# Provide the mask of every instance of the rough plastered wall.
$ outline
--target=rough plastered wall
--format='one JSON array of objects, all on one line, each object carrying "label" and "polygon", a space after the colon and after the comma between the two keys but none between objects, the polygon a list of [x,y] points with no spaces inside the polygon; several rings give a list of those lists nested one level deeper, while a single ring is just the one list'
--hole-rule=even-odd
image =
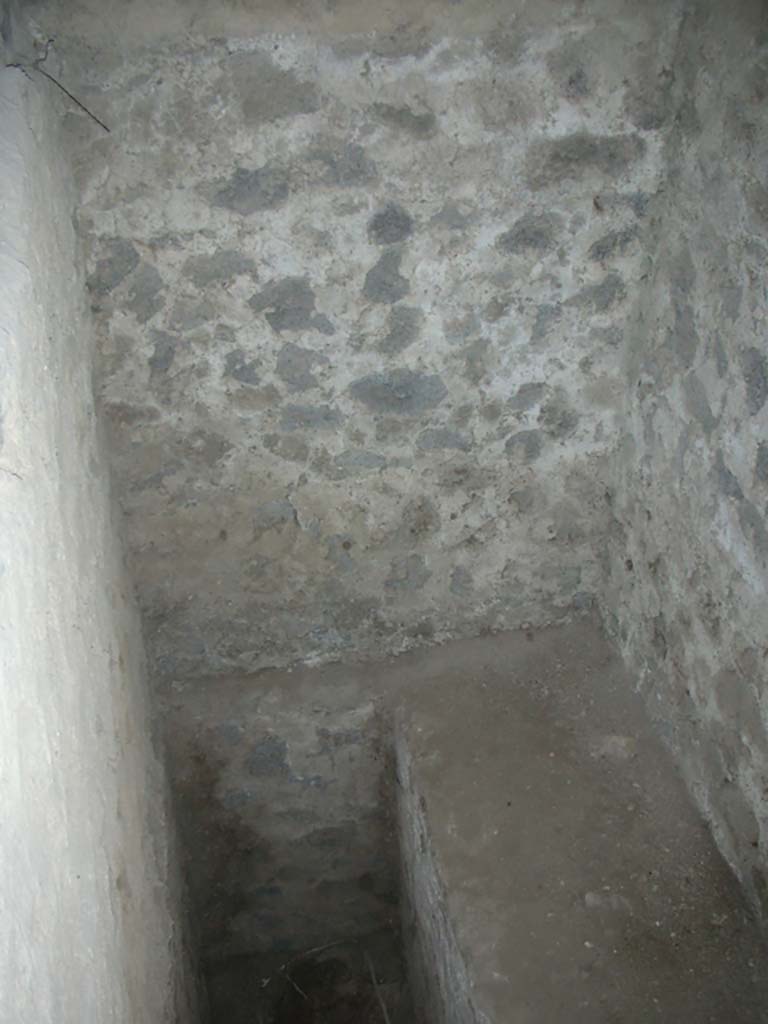
[{"label": "rough plastered wall", "polygon": [[9,14],[3,10],[0,82],[0,694],[0,1019],[17,1024],[79,1024],[83,1022],[195,1022],[195,988],[187,957],[165,777],[151,740],[141,631],[117,536],[119,523],[108,497],[109,465],[95,419],[91,381],[93,340],[72,224],[73,195],[59,130],[61,113],[44,84],[4,66],[26,42],[13,34]]},{"label": "rough plastered wall", "polygon": [[408,4],[275,9],[267,4],[103,8],[88,18],[87,4],[52,5],[37,12],[42,36],[56,33],[66,81],[112,129],[103,133],[78,110],[70,118],[82,198],[77,222],[88,247],[90,294],[100,333],[100,397],[111,424],[112,456],[157,674],[180,677],[392,651],[446,637],[557,619],[590,605],[599,583],[598,548],[608,520],[600,479],[623,389],[617,354],[628,300],[640,273],[638,231],[660,174],[659,140],[671,78],[666,61],[676,19],[674,4],[585,3]]},{"label": "rough plastered wall", "polygon": [[766,805],[768,744],[766,717],[768,609],[765,578],[768,565],[768,379],[766,263],[768,252],[768,18],[764,4],[743,1],[735,4],[689,3],[674,61],[674,114],[666,149],[667,189],[652,210],[644,288],[636,317],[626,335],[627,400],[623,442],[614,463],[613,507],[618,523],[610,546],[611,570],[606,603],[608,623],[637,674],[654,718],[675,752],[728,860],[764,913],[768,906]]}]

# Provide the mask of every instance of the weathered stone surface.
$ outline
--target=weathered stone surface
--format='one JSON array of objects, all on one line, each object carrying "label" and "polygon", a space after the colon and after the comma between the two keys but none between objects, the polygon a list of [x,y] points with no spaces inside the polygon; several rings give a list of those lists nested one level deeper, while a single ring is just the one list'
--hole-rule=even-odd
[{"label": "weathered stone surface", "polygon": [[451,573],[451,581],[450,585],[451,593],[458,597],[469,597],[472,593],[474,589],[474,581],[471,572],[464,566],[456,566]]},{"label": "weathered stone surface", "polygon": [[673,90],[674,78],[674,70],[666,67],[655,67],[654,55],[650,54],[645,62],[646,66],[630,85],[625,96],[625,109],[632,123],[638,128],[644,131],[650,131],[662,128],[673,112],[674,106]]},{"label": "weathered stone surface", "polygon": [[254,385],[260,383],[260,375],[257,360],[249,360],[242,349],[237,348],[227,353],[224,366],[224,375],[245,384]]},{"label": "weathered stone surface", "polygon": [[608,233],[597,240],[591,245],[588,254],[589,258],[596,261],[603,262],[617,256],[623,256],[638,238],[638,229],[636,225],[632,225]]},{"label": "weathered stone surface", "polygon": [[452,450],[467,451],[471,446],[469,440],[464,436],[455,431],[445,428],[430,428],[420,433],[416,441],[417,447],[423,450]]},{"label": "weathered stone surface", "polygon": [[254,260],[235,249],[221,249],[209,254],[203,254],[189,257],[185,262],[182,269],[184,274],[199,288],[203,288],[212,283],[227,282],[240,275],[256,276],[256,266]]},{"label": "weathered stone surface", "polygon": [[373,412],[412,416],[426,411],[441,403],[447,395],[447,390],[440,376],[405,370],[395,370],[390,373],[377,373],[355,381],[350,387],[350,394]]},{"label": "weathered stone surface", "polygon": [[761,411],[768,396],[768,361],[764,353],[753,345],[744,350],[741,356],[741,368],[746,390],[747,407],[750,414],[755,415]]},{"label": "weathered stone surface", "polygon": [[375,163],[370,159],[361,145],[348,143],[344,139],[314,147],[307,152],[305,162],[311,169],[313,164],[319,168],[319,183],[329,187],[352,188],[363,186],[377,180],[377,169]]},{"label": "weathered stone surface", "polygon": [[253,526],[256,533],[260,533],[274,528],[296,523],[296,511],[289,499],[276,499],[257,506],[253,512]]},{"label": "weathered stone surface", "polygon": [[534,381],[523,385],[518,389],[508,404],[511,409],[517,412],[525,412],[540,403],[547,390],[547,386],[542,382]]},{"label": "weathered stone surface", "polygon": [[744,192],[747,206],[753,219],[752,223],[761,233],[765,233],[768,228],[768,188],[758,181],[751,181],[746,186]]},{"label": "weathered stone surface", "polygon": [[507,253],[520,253],[533,252],[537,254],[542,254],[551,250],[556,246],[559,234],[562,228],[562,218],[556,214],[546,213],[527,213],[517,220],[511,228],[498,237],[497,244],[498,248]]},{"label": "weathered stone surface", "polygon": [[407,348],[418,339],[424,319],[423,311],[418,308],[399,304],[394,306],[388,314],[387,323],[387,332],[377,345],[378,351],[388,354],[396,354]]},{"label": "weathered stone surface", "polygon": [[754,473],[757,481],[761,483],[768,483],[768,442],[760,441],[758,444],[755,459]]},{"label": "weathered stone surface", "polygon": [[303,80],[297,75],[276,65],[266,54],[258,51],[236,53],[228,64],[227,71],[231,74],[234,92],[239,97],[245,124],[252,127],[303,114],[311,114],[317,111],[321,101],[316,87],[311,81]]},{"label": "weathered stone surface", "polygon": [[[765,295],[752,293],[750,318],[742,315],[750,280],[763,260],[751,247],[762,231],[755,139],[768,133],[766,105],[755,106],[755,73],[765,60],[752,41],[766,29],[765,14],[747,5],[726,9],[714,5],[682,22],[676,61],[667,74],[635,83],[626,99],[631,118],[644,130],[663,122],[667,127],[668,178],[663,192],[649,205],[646,270],[632,303],[623,345],[627,399],[620,446],[613,459],[611,493],[617,524],[612,535],[604,606],[606,619],[648,698],[649,707],[710,819],[720,847],[762,916],[766,915],[764,838],[765,796],[761,782],[768,750],[766,715],[752,703],[768,677],[763,649],[766,632],[766,560],[764,416],[768,388],[765,349],[754,328],[768,316]],[[711,52],[718,71],[711,88],[700,79],[700,53]],[[739,112],[750,110],[751,129],[744,135],[737,126]]]},{"label": "weathered stone surface", "polygon": [[540,430],[526,430],[520,431],[510,436],[505,443],[505,450],[508,454],[515,455],[521,454],[527,463],[536,459],[540,455],[542,447],[542,436]]},{"label": "weathered stone surface", "polygon": [[290,392],[306,391],[317,386],[318,382],[313,368],[329,364],[328,357],[292,343],[288,343],[279,350],[276,362],[276,373],[284,382]]},{"label": "weathered stone surface", "polygon": [[386,458],[374,452],[349,450],[334,457],[334,465],[345,474],[352,474],[363,473],[381,469],[386,465]]},{"label": "weathered stone surface", "polygon": [[378,103],[373,105],[372,110],[376,117],[392,128],[417,140],[424,140],[430,138],[435,132],[437,124],[437,119],[432,111],[416,112],[408,106],[397,106],[390,104]]},{"label": "weathered stone surface", "polygon": [[391,304],[396,302],[405,297],[410,290],[410,282],[400,273],[400,269],[403,253],[398,249],[389,249],[383,253],[377,262],[367,273],[364,284],[363,295],[371,302]]},{"label": "weathered stone surface", "polygon": [[216,306],[206,299],[190,298],[184,297],[176,300],[167,317],[167,324],[173,331],[185,333],[190,332],[209,323],[216,315]]},{"label": "weathered stone surface", "polygon": [[280,422],[281,429],[289,431],[300,430],[334,430],[339,427],[342,421],[341,413],[336,409],[328,405],[312,406],[288,404],[283,407]]},{"label": "weathered stone surface", "polygon": [[594,87],[594,82],[590,80],[590,75],[588,70],[585,66],[587,55],[582,47],[567,42],[563,47],[553,52],[548,56],[547,65],[554,80],[558,85],[563,96],[572,101],[578,101],[590,95]]},{"label": "weathered stone surface", "polygon": [[622,177],[645,153],[645,143],[641,136],[630,134],[608,135],[592,135],[586,132],[579,132],[534,143],[530,150],[527,163],[529,184],[533,191],[568,183],[580,183],[593,177],[613,182]]},{"label": "weathered stone surface", "polygon": [[543,430],[551,437],[560,441],[573,434],[579,424],[580,416],[571,406],[568,396],[564,392],[560,391],[548,399],[542,407],[539,414],[538,421],[542,426]]},{"label": "weathered stone surface", "polygon": [[399,556],[393,560],[389,574],[384,583],[385,587],[391,590],[419,590],[424,587],[431,575],[425,564],[423,556],[414,554],[406,556]]},{"label": "weathered stone surface", "polygon": [[148,360],[148,364],[153,375],[163,375],[171,368],[179,342],[178,338],[163,331],[151,331],[154,348],[152,354]]},{"label": "weathered stone surface", "polygon": [[138,266],[140,257],[134,246],[128,239],[116,238],[105,240],[101,246],[101,254],[87,283],[91,292],[97,296],[106,295],[112,291]]},{"label": "weathered stone surface", "polygon": [[691,417],[699,423],[708,437],[717,425],[717,420],[712,411],[706,390],[698,376],[690,373],[683,382],[686,408]]},{"label": "weathered stone surface", "polygon": [[546,338],[550,331],[555,329],[562,316],[562,306],[558,303],[550,303],[546,302],[537,309],[531,333],[531,340],[536,341]]},{"label": "weathered stone surface", "polygon": [[723,453],[719,450],[716,457],[715,469],[717,486],[721,493],[736,500],[741,500],[744,496],[743,491],[737,479],[727,466],[724,460]]},{"label": "weathered stone surface", "polygon": [[164,300],[161,294],[164,284],[162,277],[156,267],[143,262],[131,276],[128,282],[126,295],[124,303],[125,308],[134,314],[139,324],[144,324],[163,308]]},{"label": "weathered stone surface", "polygon": [[372,217],[367,229],[370,239],[377,244],[384,245],[405,241],[413,232],[413,219],[402,207],[394,203],[389,203]]},{"label": "weathered stone surface", "polygon": [[264,313],[269,324],[276,333],[309,329],[325,334],[334,334],[334,328],[328,318],[315,312],[315,296],[307,277],[290,277],[270,283],[248,301],[255,313]]},{"label": "weathered stone surface", "polygon": [[227,181],[214,193],[213,204],[232,211],[243,216],[250,216],[258,212],[271,209],[283,203],[289,196],[289,183],[287,175],[282,169],[265,165],[252,169],[238,167]]},{"label": "weathered stone surface", "polygon": [[674,301],[674,325],[668,329],[668,336],[670,344],[684,369],[690,368],[693,364],[701,345],[696,325],[696,320],[694,310],[690,304],[682,301]]},{"label": "weathered stone surface", "polygon": [[572,304],[592,313],[603,313],[624,300],[627,294],[626,287],[621,277],[614,273],[608,275],[601,281],[593,285],[587,285],[568,301]]}]

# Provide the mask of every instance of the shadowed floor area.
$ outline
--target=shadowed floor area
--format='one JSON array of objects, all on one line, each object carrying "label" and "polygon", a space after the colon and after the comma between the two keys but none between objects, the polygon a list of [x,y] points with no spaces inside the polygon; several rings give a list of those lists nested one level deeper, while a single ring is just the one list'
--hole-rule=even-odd
[{"label": "shadowed floor area", "polygon": [[211,1024],[413,1024],[414,1020],[397,933],[380,932],[352,941],[336,941],[326,946],[297,953],[232,959],[220,964],[209,964],[208,984],[215,1011]]}]

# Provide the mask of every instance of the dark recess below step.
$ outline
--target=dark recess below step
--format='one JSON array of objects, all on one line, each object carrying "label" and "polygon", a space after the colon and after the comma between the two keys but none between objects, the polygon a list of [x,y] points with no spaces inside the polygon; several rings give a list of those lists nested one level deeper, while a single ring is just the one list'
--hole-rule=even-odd
[{"label": "dark recess below step", "polygon": [[379,932],[361,939],[333,943],[323,950],[231,958],[224,961],[209,964],[206,971],[210,998],[213,1010],[211,1024],[388,1024],[414,1024],[397,934]]}]

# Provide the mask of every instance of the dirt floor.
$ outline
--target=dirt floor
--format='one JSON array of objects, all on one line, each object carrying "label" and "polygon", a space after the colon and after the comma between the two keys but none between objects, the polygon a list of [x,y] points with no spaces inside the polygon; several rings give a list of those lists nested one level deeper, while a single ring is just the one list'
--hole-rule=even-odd
[{"label": "dirt floor", "polygon": [[395,936],[378,933],[364,938],[330,944],[327,948],[289,954],[241,958],[209,966],[207,973],[211,998],[217,1009],[212,1024],[413,1024],[414,1020],[404,976],[404,970]]}]

